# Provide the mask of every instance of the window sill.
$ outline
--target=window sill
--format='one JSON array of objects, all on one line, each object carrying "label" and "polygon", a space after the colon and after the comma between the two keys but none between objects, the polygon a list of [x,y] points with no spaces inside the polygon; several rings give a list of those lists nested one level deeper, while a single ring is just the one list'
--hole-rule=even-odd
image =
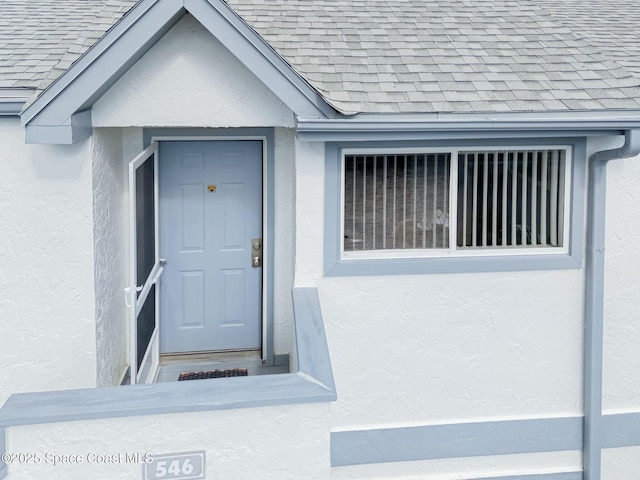
[{"label": "window sill", "polygon": [[413,258],[349,259],[342,259],[335,261],[328,261],[325,265],[325,276],[332,276],[399,275],[421,274],[464,273],[495,272],[570,269],[579,269],[582,265],[581,259],[569,254],[551,254],[488,256],[472,256]]}]

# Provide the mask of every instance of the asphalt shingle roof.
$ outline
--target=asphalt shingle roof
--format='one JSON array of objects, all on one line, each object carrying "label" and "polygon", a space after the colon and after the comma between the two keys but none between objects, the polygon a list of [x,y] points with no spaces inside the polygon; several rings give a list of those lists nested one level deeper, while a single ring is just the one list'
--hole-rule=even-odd
[{"label": "asphalt shingle roof", "polygon": [[522,0],[309,0],[229,0],[230,5],[286,58],[333,104],[345,112],[442,112],[637,109],[640,105],[640,81],[619,65],[611,61],[588,41],[573,34],[568,22],[560,22],[537,6],[537,2]]},{"label": "asphalt shingle roof", "polygon": [[[640,41],[633,31],[640,18],[640,8],[629,0],[229,0],[228,4],[337,109],[350,113],[569,111],[619,109],[640,109]],[[132,0],[0,0],[0,87],[44,87],[67,68],[136,2]]]},{"label": "asphalt shingle roof", "polygon": [[135,0],[0,0],[0,88],[15,88],[22,87],[42,89],[60,75],[92,45],[135,4]]}]

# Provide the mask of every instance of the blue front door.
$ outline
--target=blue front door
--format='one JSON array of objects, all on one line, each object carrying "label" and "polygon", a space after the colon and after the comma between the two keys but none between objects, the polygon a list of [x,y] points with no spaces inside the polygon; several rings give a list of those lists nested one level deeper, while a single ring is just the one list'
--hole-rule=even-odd
[{"label": "blue front door", "polygon": [[160,143],[160,256],[168,261],[160,285],[160,352],[167,353],[259,349],[261,345],[262,266],[253,266],[252,240],[262,242],[262,141],[195,141],[173,142]]}]

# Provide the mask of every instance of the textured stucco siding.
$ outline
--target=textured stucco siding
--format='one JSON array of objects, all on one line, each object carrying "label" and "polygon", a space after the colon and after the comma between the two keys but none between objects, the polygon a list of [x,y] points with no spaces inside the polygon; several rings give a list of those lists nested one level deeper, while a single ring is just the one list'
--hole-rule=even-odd
[{"label": "textured stucco siding", "polygon": [[604,381],[603,407],[606,412],[629,411],[640,412],[640,249],[637,244],[640,237],[640,157],[611,162],[608,167],[607,197],[605,298],[604,339]]},{"label": "textured stucco siding", "polygon": [[[582,416],[583,411],[584,269],[461,274],[323,277],[323,262],[324,188],[317,185],[323,181],[324,149],[321,143],[296,142],[296,285],[318,285],[339,396],[332,410],[333,431],[361,430],[496,420]],[[640,323],[637,316],[640,299],[640,255],[633,242],[640,234],[640,217],[636,215],[640,189],[640,159],[630,159],[609,164],[605,318],[604,408],[608,412],[640,412]],[[605,478],[615,478],[614,470],[636,471],[639,464],[624,448],[606,451],[604,467]],[[343,467],[334,472],[334,478],[365,478],[368,474],[365,468]],[[620,144],[622,139],[598,138],[588,141],[588,153]],[[576,469],[575,452],[558,469]],[[478,466],[475,475],[489,475],[491,468]],[[540,467],[552,468],[552,462],[543,458]],[[456,464],[449,465],[449,474],[458,471]],[[392,474],[381,474],[379,478],[400,478]]]},{"label": "textured stucco siding", "polygon": [[602,456],[602,480],[637,480],[640,476],[640,446],[635,446],[631,447],[627,447],[604,449]]},{"label": "textured stucco siding", "polygon": [[391,424],[426,424],[487,419],[579,415],[582,409],[582,279],[579,271],[441,275],[417,275],[410,278],[361,277],[326,279],[321,283],[320,291],[337,386],[340,396],[334,410],[334,425],[341,427],[385,426]]},{"label": "textured stucco siding", "polygon": [[291,292],[293,286],[294,268],[294,250],[295,228],[294,218],[295,160],[295,134],[293,129],[276,128],[274,137],[275,147],[274,156],[274,191],[270,193],[274,198],[274,215],[271,220],[274,225],[274,350],[276,354],[291,353],[293,341],[293,310]]},{"label": "textured stucco siding", "polygon": [[289,108],[281,101],[248,69],[235,58],[224,46],[192,17],[188,15],[181,20],[116,83],[93,107],[92,115],[94,127],[109,126],[177,126],[188,127],[293,126],[293,115]]},{"label": "textured stucco siding", "polygon": [[89,140],[73,146],[24,145],[24,132],[17,118],[0,118],[0,357],[3,367],[0,371],[0,405],[14,392],[67,389],[96,386],[93,261],[92,173]]},{"label": "textured stucco siding", "polygon": [[8,428],[8,449],[12,452],[37,452],[43,456],[48,452],[61,455],[81,455],[85,461],[80,465],[52,465],[43,461],[38,464],[10,464],[7,480],[66,480],[71,479],[98,480],[108,479],[137,480],[142,477],[142,464],[104,464],[87,463],[87,454],[113,455],[139,452],[155,454],[204,450],[206,454],[206,478],[232,480],[258,479],[263,480],[325,480],[329,478],[329,441],[330,419],[328,404],[307,404],[166,415],[134,417],[14,427]]},{"label": "textured stucco siding", "polygon": [[124,204],[125,176],[122,153],[122,133],[120,129],[95,129],[92,140],[93,182],[94,245],[95,273],[95,302],[97,381],[98,386],[119,384],[127,365],[128,345],[127,323],[123,292],[125,286],[127,266],[125,225],[126,219]]},{"label": "textured stucco siding", "polygon": [[582,406],[582,328],[583,271],[579,270],[525,272],[362,277],[322,277],[323,189],[316,184],[323,178],[323,150],[319,144],[299,143],[297,147],[297,245],[296,283],[312,283],[319,280],[320,294],[339,397],[333,411],[333,425],[338,428],[371,428],[397,424],[413,425],[482,419],[556,415],[580,415]]}]

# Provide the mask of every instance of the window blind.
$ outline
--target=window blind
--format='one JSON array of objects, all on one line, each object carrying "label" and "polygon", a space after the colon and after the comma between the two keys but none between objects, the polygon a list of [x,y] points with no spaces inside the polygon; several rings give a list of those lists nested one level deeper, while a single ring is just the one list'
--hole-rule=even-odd
[{"label": "window blind", "polygon": [[449,198],[451,153],[435,153],[430,154],[376,155],[346,155],[344,164],[344,251],[431,248],[447,248],[449,244]]}]

